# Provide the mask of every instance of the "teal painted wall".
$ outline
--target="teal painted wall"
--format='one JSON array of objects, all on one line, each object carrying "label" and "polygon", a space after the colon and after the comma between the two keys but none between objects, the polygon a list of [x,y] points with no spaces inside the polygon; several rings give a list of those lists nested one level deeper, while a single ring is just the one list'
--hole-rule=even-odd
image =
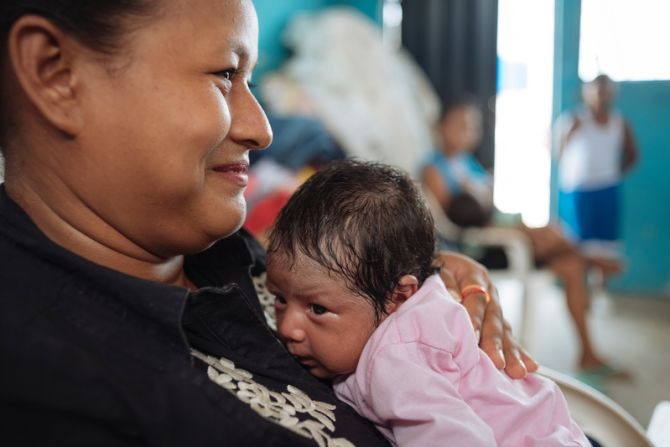
[{"label": "teal painted wall", "polygon": [[[611,283],[609,287],[616,292],[670,297],[670,81],[651,81],[647,82],[618,82],[619,91],[616,107],[621,110],[629,121],[640,150],[640,161],[627,178],[623,187],[623,202],[622,229],[627,267],[625,274]],[[573,107],[580,102],[581,82],[578,75],[580,0],[556,0],[556,22],[554,116]],[[556,182],[553,174],[552,185],[552,210],[556,211]]]},{"label": "teal painted wall", "polygon": [[259,20],[260,31],[259,42],[259,61],[254,75],[257,81],[267,72],[278,68],[289,55],[287,48],[282,44],[281,35],[284,28],[291,18],[301,12],[307,12],[314,11],[331,6],[342,5],[351,6],[359,10],[377,22],[381,23],[381,0],[254,0]]},{"label": "teal painted wall", "polygon": [[626,115],[636,138],[640,152],[640,160],[624,184],[623,197],[624,212],[623,231],[626,255],[629,261],[628,269],[624,277],[612,283],[612,288],[627,292],[657,294],[670,298],[670,87],[670,81],[656,81],[652,82],[627,82],[619,84],[618,100],[617,105]]}]

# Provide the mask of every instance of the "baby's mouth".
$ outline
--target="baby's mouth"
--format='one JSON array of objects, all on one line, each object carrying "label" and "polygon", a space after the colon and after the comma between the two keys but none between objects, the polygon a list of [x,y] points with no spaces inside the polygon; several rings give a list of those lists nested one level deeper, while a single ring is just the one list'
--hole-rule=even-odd
[{"label": "baby's mouth", "polygon": [[301,356],[294,355],[294,358],[305,367],[309,369],[318,366],[318,363],[313,359],[309,357]]}]

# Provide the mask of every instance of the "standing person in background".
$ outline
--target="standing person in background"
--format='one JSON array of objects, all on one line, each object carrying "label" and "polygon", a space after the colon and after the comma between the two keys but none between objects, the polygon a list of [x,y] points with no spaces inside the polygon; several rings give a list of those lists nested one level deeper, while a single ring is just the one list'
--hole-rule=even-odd
[{"label": "standing person in background", "polygon": [[[468,95],[450,98],[445,103],[442,116],[437,126],[440,144],[432,153],[423,168],[421,175],[424,188],[432,194],[450,219],[457,225],[465,227],[490,225],[494,223],[493,184],[492,177],[479,163],[473,154],[481,139],[481,112],[476,99]],[[618,270],[616,263],[604,258],[584,255],[567,239],[558,226],[554,225],[532,228],[518,222],[516,228],[530,240],[535,262],[544,265],[554,273],[563,284],[568,310],[576,328],[580,344],[578,367],[582,377],[597,388],[602,380],[619,371],[605,362],[594,346],[587,320],[590,298],[586,275],[588,270],[593,267],[600,271],[607,273]]]},{"label": "standing person in background", "polygon": [[637,161],[638,153],[630,127],[620,113],[611,109],[616,87],[607,75],[601,74],[583,86],[582,93],[584,106],[561,119],[558,148],[560,197],[559,202],[559,213],[567,233],[584,254],[602,257],[620,261],[620,227],[619,223],[620,207],[620,185],[623,175],[631,169]]}]

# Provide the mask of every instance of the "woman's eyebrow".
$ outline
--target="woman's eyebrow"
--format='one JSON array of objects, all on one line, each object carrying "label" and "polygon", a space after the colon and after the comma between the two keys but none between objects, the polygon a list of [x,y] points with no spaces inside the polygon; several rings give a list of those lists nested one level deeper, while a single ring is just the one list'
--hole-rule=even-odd
[{"label": "woman's eyebrow", "polygon": [[[225,45],[225,50],[231,51],[240,58],[241,61],[250,61],[255,54],[255,53],[250,52],[249,47],[244,41],[234,40]],[[256,59],[258,58],[254,58],[252,66],[254,69],[257,63]]]}]

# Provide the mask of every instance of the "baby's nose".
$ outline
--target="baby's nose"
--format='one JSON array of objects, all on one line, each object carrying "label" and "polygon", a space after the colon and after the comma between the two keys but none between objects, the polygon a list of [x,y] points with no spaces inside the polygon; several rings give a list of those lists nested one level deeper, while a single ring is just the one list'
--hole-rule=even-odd
[{"label": "baby's nose", "polygon": [[305,340],[306,334],[300,323],[301,317],[294,312],[287,311],[282,313],[282,315],[278,316],[277,321],[278,334],[284,342],[301,342]]}]

